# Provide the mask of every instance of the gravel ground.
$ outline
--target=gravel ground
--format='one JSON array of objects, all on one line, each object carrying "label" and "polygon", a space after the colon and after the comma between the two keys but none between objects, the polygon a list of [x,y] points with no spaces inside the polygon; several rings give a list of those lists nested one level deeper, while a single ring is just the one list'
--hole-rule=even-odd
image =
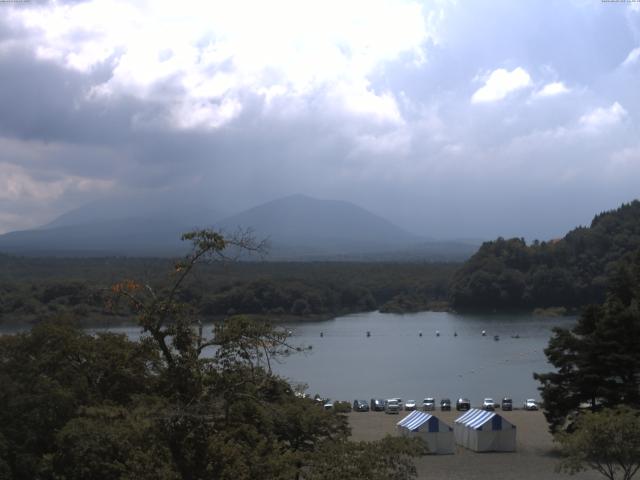
[{"label": "gravel ground", "polygon": [[[521,480],[567,479],[591,480],[604,478],[594,472],[588,472],[571,476],[554,472],[558,459],[551,436],[547,430],[547,424],[541,412],[516,410],[511,412],[503,412],[497,411],[517,427],[517,451],[512,453],[477,453],[458,446],[454,455],[429,455],[415,460],[419,479],[437,480],[441,479],[460,480],[514,479]],[[379,440],[387,434],[397,435],[396,423],[408,413],[403,411],[398,415],[388,415],[381,412],[352,412],[349,416],[353,440]],[[433,412],[438,417],[451,426],[460,413],[455,411],[449,412]]]}]

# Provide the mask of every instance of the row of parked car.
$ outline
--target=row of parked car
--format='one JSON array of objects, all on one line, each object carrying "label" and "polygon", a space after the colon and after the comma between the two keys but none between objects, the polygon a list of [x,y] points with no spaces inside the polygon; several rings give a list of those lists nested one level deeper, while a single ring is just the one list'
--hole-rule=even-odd
[{"label": "row of parked car", "polygon": [[[397,413],[403,409],[407,411],[416,410],[418,407],[415,400],[407,400],[405,403],[401,398],[383,399],[378,399],[372,398],[368,404],[365,400],[354,400],[353,405],[353,410],[361,412],[376,411],[383,411],[387,413]],[[500,403],[496,403],[492,398],[485,398],[482,405],[483,409],[492,411],[499,407],[504,411],[511,411],[513,408],[513,400],[509,397],[504,397]],[[431,411],[436,410],[436,400],[432,397],[426,397],[422,403],[422,410],[427,411]],[[471,404],[469,400],[465,398],[459,398],[456,402],[456,411],[466,411],[471,408]],[[535,399],[526,399],[523,405],[523,409],[528,410],[538,410],[538,405]],[[450,411],[452,407],[452,403],[449,398],[445,398],[440,401],[440,409],[443,411]]]}]

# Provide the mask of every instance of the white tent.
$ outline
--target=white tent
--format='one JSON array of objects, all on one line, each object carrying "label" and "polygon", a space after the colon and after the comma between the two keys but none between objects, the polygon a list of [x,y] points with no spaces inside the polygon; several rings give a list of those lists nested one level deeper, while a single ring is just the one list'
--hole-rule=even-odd
[{"label": "white tent", "polygon": [[467,448],[477,452],[495,451],[506,452],[511,452],[516,450],[516,427],[500,415],[494,412],[476,409],[472,409],[467,412],[454,421],[454,434],[456,443]]},{"label": "white tent", "polygon": [[413,411],[408,415],[397,423],[398,429],[403,436],[418,436],[424,439],[428,446],[430,453],[445,454],[450,454],[454,452],[453,429],[436,417],[427,413],[418,411]]}]

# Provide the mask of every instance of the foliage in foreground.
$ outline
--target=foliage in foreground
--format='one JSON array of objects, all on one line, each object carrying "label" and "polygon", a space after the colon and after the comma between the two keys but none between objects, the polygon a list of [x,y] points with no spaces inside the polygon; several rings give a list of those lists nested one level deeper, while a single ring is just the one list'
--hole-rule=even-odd
[{"label": "foliage in foreground", "polygon": [[581,406],[587,406],[594,410],[623,404],[640,409],[640,319],[640,251],[631,263],[621,267],[613,280],[604,304],[587,308],[575,326],[571,330],[556,328],[545,352],[548,360],[556,368],[555,372],[533,375],[542,384],[540,388],[544,403],[544,412],[553,433],[564,427],[571,428],[570,418],[580,411]]},{"label": "foliage in foreground", "polygon": [[296,397],[289,384],[271,372],[271,361],[294,350],[285,331],[238,316],[217,325],[211,335],[206,335],[191,307],[181,300],[181,287],[197,263],[221,257],[229,245],[251,250],[260,248],[248,238],[225,238],[209,230],[185,235],[194,245],[193,253],[176,265],[171,286],[161,291],[130,280],[113,286],[114,299],[125,299],[136,314],[144,336],[137,343],[117,334],[91,335],[64,321],[43,322],[28,332],[0,338],[0,466],[0,480],[54,479],[77,480],[88,478],[102,480],[140,479],[183,480],[218,479],[291,479],[376,478],[409,479],[416,475],[409,458],[426,452],[424,443],[390,438],[374,443],[350,443],[346,417],[319,407],[313,400]]},{"label": "foliage in foreground", "polygon": [[631,480],[640,468],[640,411],[624,407],[613,409],[605,409],[597,413],[585,412],[577,419],[574,433],[568,433],[564,432],[556,435],[556,440],[560,442],[562,451],[565,456],[558,469],[573,474],[589,469],[595,470],[610,480]]}]

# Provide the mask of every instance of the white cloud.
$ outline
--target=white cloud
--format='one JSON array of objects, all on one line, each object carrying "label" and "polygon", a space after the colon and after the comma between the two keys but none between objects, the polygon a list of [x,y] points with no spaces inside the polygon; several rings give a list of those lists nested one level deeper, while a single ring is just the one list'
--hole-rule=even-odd
[{"label": "white cloud", "polygon": [[478,103],[493,102],[501,100],[505,98],[511,93],[530,86],[532,82],[529,73],[521,67],[517,67],[511,71],[502,68],[494,70],[487,78],[484,85],[475,92],[471,99],[471,103]]},{"label": "white cloud", "polygon": [[[436,26],[442,18],[432,12],[424,12],[421,4],[415,1],[372,0],[311,2],[296,0],[213,2],[206,0],[187,2],[160,0],[152,2],[134,2],[115,0],[92,0],[81,4],[18,9],[13,14],[15,20],[38,34],[36,52],[40,57],[56,61],[68,68],[82,72],[90,72],[105,61],[113,62],[113,72],[109,79],[92,90],[93,98],[116,96],[132,96],[168,104],[172,123],[180,129],[200,126],[217,127],[236,117],[242,110],[242,92],[267,95],[264,100],[269,101],[276,95],[288,98],[312,95],[320,91],[331,97],[340,96],[344,111],[357,114],[370,113],[373,119],[385,118],[397,123],[399,113],[395,98],[388,92],[374,92],[367,79],[387,62],[402,58],[410,64],[425,61],[424,44],[429,40],[437,43]],[[196,115],[189,114],[195,106]]]},{"label": "white cloud", "polygon": [[588,132],[597,132],[601,129],[609,127],[619,123],[627,116],[627,112],[618,102],[614,102],[610,107],[606,108],[602,107],[596,108],[580,117],[579,124],[582,128],[584,130]]},{"label": "white cloud", "polygon": [[546,84],[540,91],[536,92],[535,96],[540,97],[547,97],[554,96],[570,92],[570,89],[565,86],[563,82],[553,82]]},{"label": "white cloud", "polygon": [[626,58],[622,63],[621,66],[626,67],[628,67],[636,63],[640,58],[640,47],[637,47],[630,52]]},{"label": "white cloud", "polygon": [[635,146],[626,148],[612,153],[610,157],[610,165],[616,168],[625,169],[631,167],[636,169],[640,168],[640,145]]},{"label": "white cloud", "polygon": [[379,135],[369,134],[364,134],[357,137],[355,146],[350,155],[354,156],[363,154],[368,155],[372,154],[377,155],[390,154],[399,157],[408,154],[411,141],[411,136],[409,132],[403,129]]}]

